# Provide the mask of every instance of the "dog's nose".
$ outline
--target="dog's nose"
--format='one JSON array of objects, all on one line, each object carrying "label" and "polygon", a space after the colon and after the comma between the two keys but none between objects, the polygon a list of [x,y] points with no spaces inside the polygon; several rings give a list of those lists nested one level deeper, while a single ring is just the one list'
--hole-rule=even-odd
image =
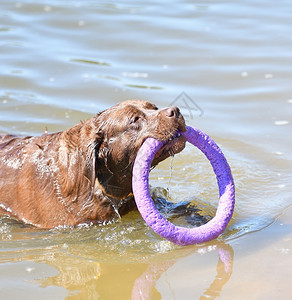
[{"label": "dog's nose", "polygon": [[180,112],[179,108],[175,107],[171,107],[164,109],[163,112],[164,113],[166,117],[173,118],[178,118],[178,117],[180,113]]}]

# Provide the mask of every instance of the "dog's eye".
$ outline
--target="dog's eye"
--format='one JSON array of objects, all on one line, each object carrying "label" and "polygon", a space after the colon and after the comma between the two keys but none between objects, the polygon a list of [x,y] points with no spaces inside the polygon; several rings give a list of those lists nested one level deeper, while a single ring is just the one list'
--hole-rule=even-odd
[{"label": "dog's eye", "polygon": [[142,125],[143,118],[140,116],[135,116],[131,118],[129,124],[131,126],[128,126],[132,129],[136,130],[140,130],[140,129]]},{"label": "dog's eye", "polygon": [[130,122],[130,124],[132,124],[136,123],[142,119],[138,116],[136,116],[132,118]]}]

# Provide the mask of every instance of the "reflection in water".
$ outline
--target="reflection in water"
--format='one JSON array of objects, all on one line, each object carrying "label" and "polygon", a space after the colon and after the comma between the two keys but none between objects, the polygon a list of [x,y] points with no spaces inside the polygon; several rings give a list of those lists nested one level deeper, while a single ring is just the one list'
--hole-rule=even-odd
[{"label": "reflection in water", "polygon": [[161,277],[161,275],[169,269],[175,262],[176,261],[169,261],[165,262],[156,262],[150,263],[145,272],[138,278],[135,281],[132,292],[132,298],[133,300],[138,299],[151,299],[153,289],[157,280]]},{"label": "reflection in water", "polygon": [[[204,293],[199,299],[214,299],[219,296],[222,290],[223,286],[227,283],[230,278],[232,274],[233,264],[233,259],[234,255],[232,247],[229,245],[223,243],[218,245],[217,250],[218,248],[219,258],[217,266],[217,272],[216,277],[208,289]],[[157,281],[161,276],[165,272],[175,263],[178,261],[176,260],[172,261],[162,262],[155,262],[151,263],[146,270],[140,277],[136,279],[132,292],[132,299],[152,299],[151,293]]]},{"label": "reflection in water", "polygon": [[96,282],[100,275],[101,274],[100,265],[98,262],[87,260],[82,259],[78,259],[74,256],[70,256],[60,252],[56,252],[51,258],[51,253],[47,253],[47,257],[43,257],[42,261],[57,268],[59,272],[59,274],[53,277],[48,277],[47,279],[39,281],[39,284],[44,287],[47,286],[56,286],[63,287],[70,291],[78,291],[79,289],[82,294],[82,287],[86,286],[87,293],[93,295],[94,293]]},{"label": "reflection in water", "polygon": [[[22,261],[31,262],[37,264],[28,267],[37,270],[42,263],[46,269],[52,267],[58,271],[58,275],[47,272],[42,276],[36,276],[33,283],[42,287],[59,287],[65,289],[68,294],[67,299],[97,299],[97,297],[115,299],[142,299],[157,299],[161,298],[159,291],[163,295],[172,289],[176,292],[177,277],[172,278],[171,286],[162,291],[155,288],[159,280],[172,269],[182,264],[183,268],[179,271],[184,272],[189,266],[182,260],[188,257],[195,267],[185,271],[191,274],[183,279],[184,273],[178,278],[184,281],[189,287],[187,292],[191,294],[199,293],[198,289],[194,290],[193,283],[201,284],[199,279],[206,266],[198,264],[196,260],[201,253],[209,261],[210,251],[218,250],[219,258],[217,265],[217,274],[212,284],[204,292],[201,299],[213,299],[220,294],[224,285],[229,279],[232,273],[233,251],[231,247],[221,242],[211,242],[203,246],[179,247],[154,235],[151,229],[143,223],[141,218],[137,218],[137,213],[127,215],[120,223],[105,227],[96,226],[75,228],[74,230],[66,229],[47,230],[42,231],[10,219],[0,219],[0,230],[2,234],[2,246],[10,251],[1,251],[5,258],[2,262],[18,262]],[[9,264],[1,269],[9,271]],[[211,266],[211,275],[216,265]],[[202,263],[200,256],[198,261]],[[25,282],[28,278],[22,278]],[[201,291],[207,288],[203,286]],[[107,289],[110,284],[111,290]]]},{"label": "reflection in water", "polygon": [[[160,258],[148,256],[147,261],[142,262],[143,256],[141,252],[141,263],[131,261],[131,253],[127,262],[116,263],[109,261],[99,261],[97,257],[93,255],[88,257],[80,252],[80,249],[76,249],[65,244],[62,246],[51,246],[43,249],[42,254],[36,249],[26,250],[20,250],[9,262],[30,261],[39,264],[45,264],[54,267],[59,273],[54,276],[35,279],[34,283],[42,287],[47,287],[52,286],[65,288],[68,292],[66,299],[74,300],[77,299],[96,299],[100,298],[115,299],[156,299],[161,297],[155,287],[161,276],[182,259],[192,255],[211,255],[210,251],[218,250],[219,258],[217,265],[217,273],[212,283],[205,291],[200,299],[214,299],[219,296],[224,286],[228,281],[232,274],[233,262],[233,250],[231,246],[223,243],[218,243],[199,248],[197,246],[180,249],[163,254]],[[198,266],[191,272],[193,278],[189,278],[190,282],[199,278],[197,273],[201,273],[202,269]],[[193,293],[194,298],[199,291],[194,290]]]},{"label": "reflection in water", "polygon": [[233,262],[234,254],[233,250],[231,246],[226,244],[223,244],[218,248],[219,258],[217,266],[217,273],[216,277],[210,286],[204,293],[205,294],[200,297],[200,299],[214,299],[218,296],[220,296],[220,294],[224,285],[228,282],[232,274],[233,266]]}]

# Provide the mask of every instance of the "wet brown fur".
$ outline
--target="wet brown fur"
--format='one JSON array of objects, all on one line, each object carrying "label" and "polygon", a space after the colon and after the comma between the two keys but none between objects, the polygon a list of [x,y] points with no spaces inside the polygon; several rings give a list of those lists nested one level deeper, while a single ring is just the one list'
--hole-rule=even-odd
[{"label": "wet brown fur", "polygon": [[[137,100],[129,100],[116,105],[81,123],[65,131],[33,137],[22,137],[0,134],[0,214],[10,216],[42,228],[52,228],[58,226],[75,226],[82,223],[104,223],[116,220],[136,207],[132,193],[132,168],[138,150],[145,139],[150,136],[160,140],[168,140],[179,130],[185,131],[185,124],[183,118],[178,109],[173,107],[158,110],[155,105],[148,102]],[[182,136],[165,145],[153,162],[154,166],[171,154],[179,152],[185,147],[185,140]]]}]

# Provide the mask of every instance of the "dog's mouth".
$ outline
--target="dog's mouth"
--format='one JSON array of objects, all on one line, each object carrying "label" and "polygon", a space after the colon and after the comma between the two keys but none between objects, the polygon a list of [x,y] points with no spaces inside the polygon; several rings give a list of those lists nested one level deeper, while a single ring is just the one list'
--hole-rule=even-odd
[{"label": "dog's mouth", "polygon": [[178,131],[176,134],[167,140],[166,140],[164,145],[158,150],[154,157],[152,165],[156,165],[157,164],[161,161],[182,151],[185,147],[186,140],[184,136]]}]

